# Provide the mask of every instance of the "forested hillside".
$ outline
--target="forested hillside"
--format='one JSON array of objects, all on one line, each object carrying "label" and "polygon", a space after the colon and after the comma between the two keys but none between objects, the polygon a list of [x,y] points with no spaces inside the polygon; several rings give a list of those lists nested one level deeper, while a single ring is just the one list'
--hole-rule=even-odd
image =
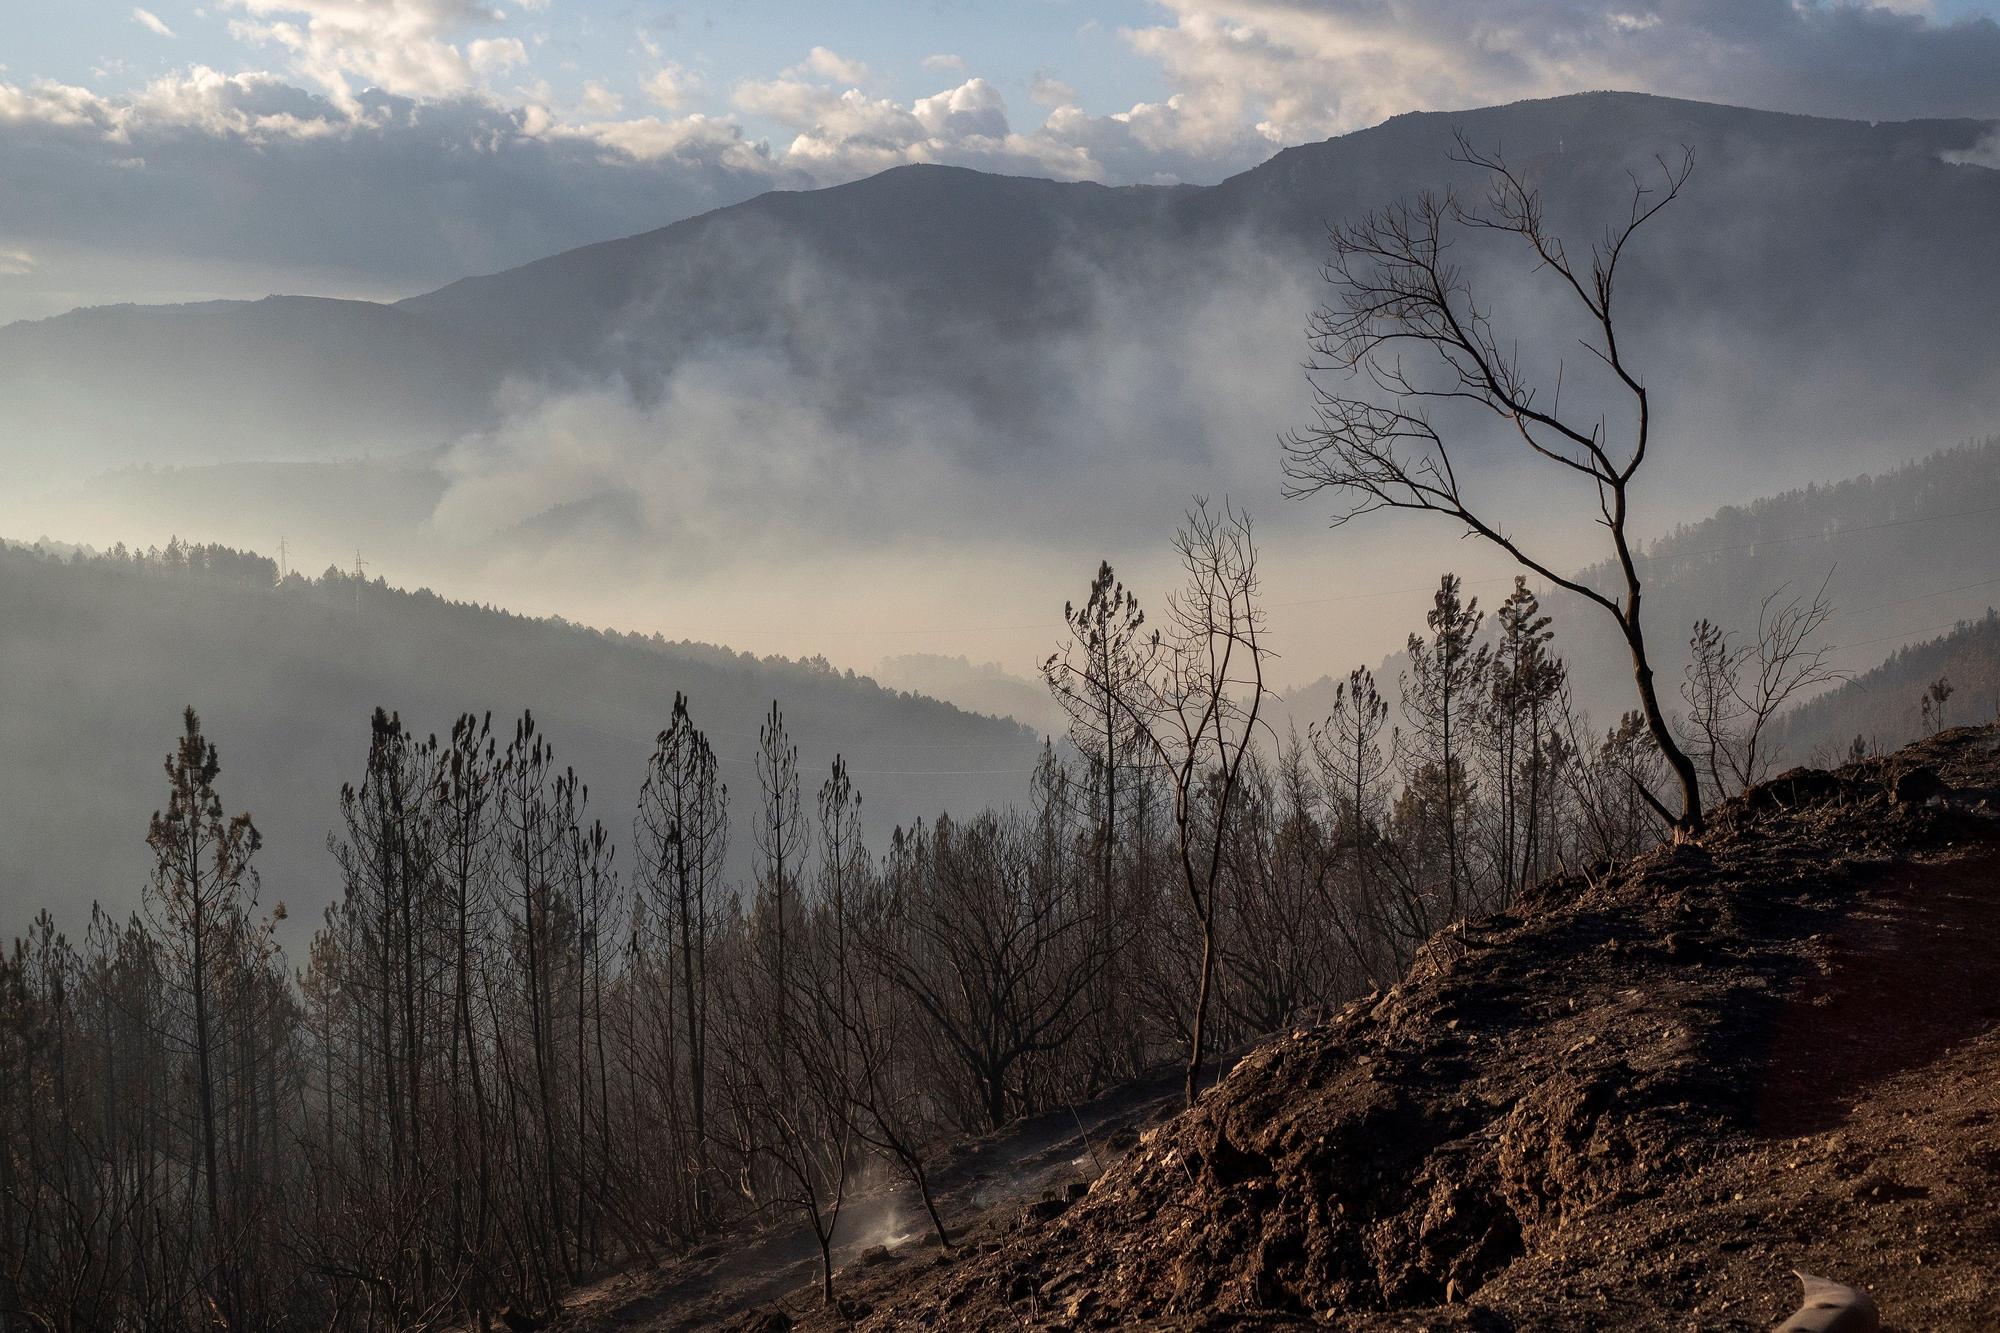
[{"label": "forested hillside", "polygon": [[2000,721],[2000,613],[1990,606],[1981,617],[1960,622],[1947,634],[1900,647],[1880,666],[1857,675],[1784,716],[1776,732],[1784,753],[1804,763],[1847,755],[1857,740],[1865,753],[1886,752],[1943,726],[1984,724]]},{"label": "forested hillside", "polygon": [[[1041,749],[1015,803],[979,810],[949,794],[952,757],[1022,747],[1014,728],[819,670],[530,622],[338,575],[278,580],[268,559],[205,546],[66,561],[6,554],[9,679],[39,703],[7,710],[19,782],[6,795],[23,826],[27,892],[67,907],[68,927],[41,915],[0,964],[0,1130],[12,1145],[0,1244],[9,1304],[55,1326],[393,1327],[546,1323],[584,1278],[606,1266],[688,1253],[726,1229],[779,1222],[812,1239],[828,1296],[845,1199],[884,1178],[909,1182],[942,1244],[960,1219],[938,1212],[927,1174],[959,1140],[1087,1099],[1170,1060],[1192,1101],[1215,1055],[1401,975],[1436,930],[1508,904],[1554,870],[1630,856],[1660,835],[1634,784],[1660,782],[1659,758],[1630,725],[1598,736],[1561,710],[1563,671],[1533,593],[1518,584],[1500,609],[1498,646],[1476,646],[1478,619],[1447,576],[1424,623],[1398,735],[1364,672],[1313,736],[1273,754],[1260,731],[1254,560],[1247,521],[1197,507],[1178,537],[1188,579],[1152,623],[1103,569],[1048,669],[1073,745]],[[929,752],[931,767],[892,773],[802,756],[809,728],[847,744],[846,727]],[[129,826],[144,909],[81,916],[94,857],[118,855]],[[518,692],[557,700],[532,723],[457,715],[466,700]],[[936,816],[884,834],[876,783],[895,775],[891,799]],[[325,851],[279,858],[317,820]],[[425,732],[368,705],[394,697]],[[751,709],[747,745],[729,708]]]},{"label": "forested hillside", "polygon": [[[2000,516],[2000,436],[1935,453],[1884,472],[1795,490],[1732,507],[1645,545],[1641,560],[1648,639],[1667,700],[1680,709],[1693,625],[1706,618],[1742,645],[1753,641],[1768,598],[1774,610],[1796,599],[1808,605],[1822,590],[1833,613],[1811,640],[1838,674],[1871,680],[1866,719],[1854,691],[1840,691],[1773,732],[1786,762],[1808,762],[1817,748],[1836,741],[1842,749],[1857,731],[1891,748],[1919,735],[1916,695],[1929,682],[1906,679],[1937,654],[1917,650],[1918,642],[1982,616],[2000,583],[2000,558],[1991,537]],[[1608,724],[1631,705],[1629,663],[1621,644],[1604,632],[1597,613],[1557,590],[1545,599],[1558,627],[1573,705]],[[1956,705],[1964,710],[2000,664],[1991,658],[2000,646],[1976,631],[1954,636],[1949,666],[1968,688]],[[1331,708],[1337,683],[1331,675],[1286,692],[1284,715],[1303,728]],[[1390,698],[1408,666],[1407,654],[1397,654],[1374,669]],[[1467,592],[1489,606],[1505,591],[1508,579],[1467,580]],[[1594,586],[1611,586],[1612,571],[1601,565],[1583,573]],[[1896,659],[1886,677],[1869,674],[1888,657]],[[1958,712],[1960,721],[1979,720],[1973,711]]]},{"label": "forested hillside", "polygon": [[[2000,437],[1989,437],[1903,464],[1885,472],[1788,492],[1729,508],[1647,545],[1639,567],[1646,581],[1646,619],[1663,678],[1677,696],[1694,623],[1704,618],[1741,639],[1754,638],[1764,602],[1810,601],[1822,588],[1833,613],[1814,641],[1829,648],[1829,664],[1848,675],[1867,671],[1904,645],[1983,613],[2000,584],[2000,555],[1991,539],[2000,519]],[[1622,697],[1630,682],[1614,647],[1578,665],[1580,695],[1598,712]],[[1586,572],[1586,579],[1605,587],[1611,574],[1601,566]],[[1913,730],[1893,738],[1885,729],[1884,743],[1911,738]]]},{"label": "forested hillside", "polygon": [[668,724],[677,691],[714,738],[726,783],[754,788],[751,767],[760,722],[778,700],[809,775],[844,754],[865,796],[865,820],[872,835],[948,808],[976,808],[1021,790],[1034,761],[1037,739],[1014,724],[966,714],[933,700],[895,693],[818,663],[756,658],[707,645],[609,633],[455,602],[334,571],[279,581],[274,560],[177,544],[150,557],[116,554],[78,563],[15,547],[0,551],[0,744],[11,759],[0,782],[10,835],[0,844],[0,914],[14,931],[44,905],[67,927],[81,924],[95,898],[121,916],[137,903],[147,864],[146,818],[164,799],[160,770],[186,705],[198,709],[224,763],[220,786],[233,808],[251,810],[263,835],[263,900],[286,902],[302,939],[339,888],[325,845],[341,783],[358,778],[369,745],[368,716],[378,706],[398,711],[413,732],[445,734],[461,712],[492,713],[495,732],[510,735],[521,712],[532,709],[561,766],[573,766],[590,788],[592,813],[617,830],[629,826],[652,737]]}]

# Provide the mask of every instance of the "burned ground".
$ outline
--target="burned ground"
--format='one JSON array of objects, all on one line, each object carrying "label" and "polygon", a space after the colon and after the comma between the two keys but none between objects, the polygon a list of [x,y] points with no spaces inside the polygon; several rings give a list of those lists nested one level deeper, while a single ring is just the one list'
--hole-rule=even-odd
[{"label": "burned ground", "polygon": [[1891,1328],[1993,1327],[2000,1319],[1990,1260],[2000,1248],[2000,949],[2000,734],[1968,728],[1835,774],[1787,774],[1721,811],[1702,847],[1664,848],[1629,865],[1543,885],[1514,910],[1438,937],[1403,984],[1254,1050],[1185,1114],[1154,1130],[1059,1217],[1020,1219],[958,1258],[913,1258],[850,1273],[843,1312],[793,1312],[823,1327],[1235,1327],[1325,1321],[1352,1328],[1766,1328],[1796,1304],[1795,1266],[1873,1289]]}]

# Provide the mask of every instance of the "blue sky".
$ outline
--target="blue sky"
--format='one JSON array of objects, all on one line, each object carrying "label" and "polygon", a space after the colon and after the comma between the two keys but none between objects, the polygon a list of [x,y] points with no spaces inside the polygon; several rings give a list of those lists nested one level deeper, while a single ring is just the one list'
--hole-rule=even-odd
[{"label": "blue sky", "polygon": [[[663,58],[684,66],[702,81],[696,99],[725,112],[731,85],[769,77],[821,46],[868,65],[870,89],[906,102],[950,86],[959,67],[986,77],[1011,99],[1029,104],[1037,77],[1059,80],[1077,89],[1085,109],[1108,114],[1170,93],[1160,65],[1139,55],[1121,34],[1159,21],[1162,9],[1148,0],[1084,3],[1074,0],[921,0],[895,5],[854,0],[722,0],[716,3],[674,3],[669,0],[554,0],[538,7],[502,0],[494,8],[509,16],[498,23],[465,25],[467,37],[515,35],[529,46],[533,69],[562,97],[579,98],[592,81],[637,105]],[[150,0],[142,7],[110,0],[16,0],[0,10],[0,61],[15,80],[38,78],[120,93],[193,64],[229,71],[268,63],[268,48],[231,33],[245,15],[222,0]],[[763,133],[781,134],[785,126],[743,118]],[[141,10],[158,20],[164,34],[137,15]]]},{"label": "blue sky", "polygon": [[774,188],[814,188],[916,161],[1113,184],[1217,181],[1293,144],[1354,130],[1404,111],[1448,109],[1600,88],[1621,88],[1784,110],[1872,119],[2000,115],[2000,0],[916,0],[909,4],[771,0],[8,0],[0,4],[0,321],[51,314],[82,304],[243,297],[278,291],[388,298],[669,222]]}]

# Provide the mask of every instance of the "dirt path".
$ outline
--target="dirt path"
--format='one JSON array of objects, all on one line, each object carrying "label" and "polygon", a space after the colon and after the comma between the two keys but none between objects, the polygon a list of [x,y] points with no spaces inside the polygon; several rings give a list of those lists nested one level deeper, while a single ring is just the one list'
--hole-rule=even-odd
[{"label": "dirt path", "polygon": [[[860,1328],[1277,1328],[1319,1320],[1350,1330],[1767,1329],[1798,1303],[1794,1267],[1874,1290],[1891,1329],[2000,1329],[2000,749],[2000,731],[1962,728],[1888,760],[1782,778],[1721,810],[1703,846],[1661,850],[1602,875],[1540,885],[1520,907],[1434,939],[1402,984],[1256,1050],[1191,1110],[1147,1137],[1074,1208],[940,1265],[861,1276],[849,1288]],[[1948,797],[1896,799],[1918,769],[1943,775]]]},{"label": "dirt path", "polygon": [[[933,1193],[954,1240],[983,1235],[1011,1221],[1023,1206],[1076,1181],[1091,1181],[1135,1142],[1140,1131],[1181,1109],[1182,1072],[1174,1067],[1135,1081],[1081,1106],[1056,1109],[961,1146],[933,1170]],[[624,1272],[578,1291],[566,1302],[561,1327],[585,1333],[651,1333],[713,1327],[760,1312],[807,1314],[818,1304],[819,1250],[808,1229],[789,1218],[762,1230],[723,1237],[655,1269]],[[939,1257],[929,1223],[911,1186],[899,1179],[876,1179],[848,1198],[834,1241],[837,1270],[926,1265]]]}]

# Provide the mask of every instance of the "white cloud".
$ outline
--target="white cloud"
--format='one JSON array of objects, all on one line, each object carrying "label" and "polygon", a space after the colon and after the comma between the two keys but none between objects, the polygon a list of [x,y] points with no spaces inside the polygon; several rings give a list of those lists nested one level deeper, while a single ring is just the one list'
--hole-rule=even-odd
[{"label": "white cloud", "polygon": [[597,80],[586,80],[578,104],[580,114],[600,120],[605,120],[618,116],[623,108],[623,100],[619,95]]},{"label": "white cloud", "polygon": [[984,79],[975,77],[956,88],[917,100],[912,107],[913,114],[934,140],[953,141],[971,138],[1004,139],[1009,132],[1006,108],[1002,94]]},{"label": "white cloud", "polygon": [[[6,248],[34,255],[37,281],[74,293],[73,305],[143,298],[145,274],[172,272],[175,300],[293,288],[379,296],[422,291],[466,274],[505,268],[592,241],[644,231],[781,186],[807,187],[815,178],[787,169],[728,119],[698,116],[569,121],[544,104],[510,108],[482,95],[422,100],[363,92],[349,108],[269,74],[228,75],[198,67],[119,96],[53,83],[0,85],[0,233]],[[26,309],[19,301],[0,301],[0,322]]]},{"label": "white cloud", "polygon": [[945,163],[1011,172],[1041,173],[1063,179],[1096,179],[1102,174],[1085,149],[1038,133],[1022,134],[1011,129],[1003,96],[991,83],[980,77],[906,105],[852,88],[837,90],[828,84],[807,82],[792,72],[776,80],[738,84],[732,103],[745,114],[769,120],[797,132],[780,157],[785,166],[806,172],[826,184],[909,163]]},{"label": "white cloud", "polygon": [[488,76],[528,63],[528,55],[522,42],[516,38],[484,38],[474,40],[468,45],[466,54],[468,65],[477,75]]},{"label": "white cloud", "polygon": [[88,89],[46,81],[40,81],[25,87],[0,82],[0,122],[29,123],[68,128],[88,126],[99,123],[102,100]]},{"label": "white cloud", "polygon": [[133,7],[130,16],[132,20],[156,35],[173,39],[176,35],[170,27],[153,13],[141,7]]},{"label": "white cloud", "polygon": [[967,67],[967,63],[962,56],[952,53],[934,53],[925,56],[921,62],[923,68],[933,72],[954,71],[964,71]]},{"label": "white cloud", "polygon": [[0,245],[0,277],[23,276],[33,272],[36,267],[35,259],[28,251],[20,249],[11,249]]},{"label": "white cloud", "polygon": [[[472,88],[480,71],[471,55],[450,41],[462,30],[489,27],[503,21],[505,13],[480,0],[225,0],[225,5],[251,16],[230,26],[240,39],[272,45],[289,52],[294,72],[325,91],[351,112],[357,93],[371,87],[399,95],[434,97],[455,95]],[[517,50],[525,60],[519,41],[510,48],[484,47],[488,69]]]},{"label": "white cloud", "polygon": [[644,117],[551,127],[544,137],[591,142],[629,161],[655,164],[675,159],[712,164],[742,174],[746,179],[776,182],[777,168],[761,145],[746,141],[740,128],[731,121],[696,114],[678,118]]},{"label": "white cloud", "polygon": [[805,61],[790,72],[795,75],[813,75],[833,82],[858,86],[868,80],[871,72],[865,63],[844,57],[823,46],[813,46]]},{"label": "white cloud", "polygon": [[699,79],[690,74],[677,64],[667,64],[655,72],[642,86],[647,96],[659,106],[672,110],[680,108],[689,96],[699,85]]},{"label": "white cloud", "polygon": [[1038,105],[1050,108],[1076,104],[1078,100],[1077,90],[1072,86],[1041,71],[1037,71],[1033,76],[1030,87],[1030,98]]},{"label": "white cloud", "polygon": [[1122,117],[1152,146],[1240,165],[1274,147],[1361,128],[1402,112],[1473,106],[1600,88],[1619,88],[1813,113],[1873,118],[2000,114],[2000,28],[1984,17],[1940,22],[1927,0],[1664,0],[1640,5],[1581,0],[1377,0],[1364,4],[1301,0],[1159,0],[1170,21],[1126,32],[1131,47],[1159,63],[1175,93],[1165,103],[1137,105]]},{"label": "white cloud", "polygon": [[1615,12],[1607,15],[1607,20],[1615,30],[1627,32],[1635,32],[1657,27],[1662,21],[1657,13],[1631,13]]}]

